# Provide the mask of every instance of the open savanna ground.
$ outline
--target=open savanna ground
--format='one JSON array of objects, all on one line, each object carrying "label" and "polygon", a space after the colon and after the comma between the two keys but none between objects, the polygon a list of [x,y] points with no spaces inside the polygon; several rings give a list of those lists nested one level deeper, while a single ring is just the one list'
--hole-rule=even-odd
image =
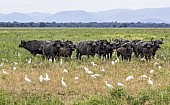
[{"label": "open savanna ground", "polygon": [[[12,28],[8,29],[3,27],[0,31],[0,100],[0,104],[5,105],[16,105],[20,104],[39,105],[73,104],[88,105],[121,105],[119,104],[126,105],[154,104],[159,105],[166,105],[170,104],[170,33],[170,29],[98,29],[75,28],[69,29],[61,28],[57,29],[49,28],[17,28],[19,29]],[[131,62],[123,61],[119,60],[119,62],[114,65],[110,62],[116,60],[116,56],[115,52],[111,60],[103,60],[99,59],[97,55],[93,58],[88,59],[84,56],[82,60],[77,60],[75,57],[75,51],[71,59],[63,59],[62,65],[60,65],[60,59],[53,63],[43,59],[40,55],[33,56],[27,50],[18,47],[22,39],[27,40],[72,40],[75,44],[81,41],[88,40],[92,40],[105,39],[109,40],[113,38],[119,38],[126,39],[130,40],[137,39],[148,41],[152,38],[157,39],[164,38],[164,44],[162,44],[156,55],[156,59],[153,59],[149,62],[143,61],[133,56]],[[100,74],[100,77],[94,78],[88,74],[84,71],[84,67],[88,67],[90,71],[92,71],[96,74]],[[48,73],[50,80],[41,82],[39,80],[39,76],[42,75],[45,77],[45,73]],[[148,78],[141,78],[142,75],[146,75],[152,79],[153,85],[148,85]],[[61,81],[61,77],[64,77],[64,80],[67,85],[67,87],[62,86]],[[113,86],[113,89],[109,89],[104,82],[106,81]],[[24,78],[25,75],[28,75],[28,77],[32,82],[30,83],[26,82]],[[125,81],[128,76],[132,76],[135,78],[129,81]],[[125,85],[122,87],[118,87],[117,85],[119,82]],[[3,74],[3,69],[9,73],[10,74]],[[92,60],[97,65],[93,66],[91,64]],[[31,57],[32,60],[31,63],[27,63]],[[64,69],[68,69],[68,73],[63,71]],[[151,75],[150,70],[155,70]],[[78,80],[75,80],[75,77],[78,77]],[[15,66],[17,70],[13,70]],[[155,64],[156,61],[159,64]],[[103,69],[106,71],[101,71]]]}]

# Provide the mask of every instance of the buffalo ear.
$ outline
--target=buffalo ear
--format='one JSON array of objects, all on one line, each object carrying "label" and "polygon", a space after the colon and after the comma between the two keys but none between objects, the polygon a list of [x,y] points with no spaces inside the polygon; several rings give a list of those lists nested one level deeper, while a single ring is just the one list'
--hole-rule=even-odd
[{"label": "buffalo ear", "polygon": [[161,39],[162,42],[163,40],[163,38],[159,38]]}]

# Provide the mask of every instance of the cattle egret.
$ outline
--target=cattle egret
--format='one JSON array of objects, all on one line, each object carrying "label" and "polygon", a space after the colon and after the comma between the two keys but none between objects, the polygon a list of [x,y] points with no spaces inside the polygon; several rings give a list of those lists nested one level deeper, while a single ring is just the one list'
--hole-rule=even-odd
[{"label": "cattle egret", "polygon": [[103,76],[101,74],[94,74],[95,77]]},{"label": "cattle egret", "polygon": [[27,76],[26,74],[25,76],[25,80],[28,82],[32,82]]},{"label": "cattle egret", "polygon": [[115,62],[113,61],[110,63],[113,65],[115,65]]},{"label": "cattle egret", "polygon": [[60,60],[60,67],[62,64],[62,57]]},{"label": "cattle egret", "polygon": [[19,63],[15,62],[13,63],[16,65]]},{"label": "cattle egret", "polygon": [[7,71],[6,72],[4,68],[3,70],[3,74],[9,74]]},{"label": "cattle egret", "polygon": [[28,63],[29,65],[32,61],[31,57],[28,61]]},{"label": "cattle egret", "polygon": [[65,84],[64,79],[63,76],[61,82],[64,87],[67,87],[66,82]]},{"label": "cattle egret", "polygon": [[43,78],[41,74],[39,78],[40,82],[42,82],[44,78]]},{"label": "cattle egret", "polygon": [[95,75],[93,75],[95,74],[91,75],[91,77],[97,79]]},{"label": "cattle egret", "polygon": [[147,81],[149,85],[153,85],[153,81],[150,80],[150,76],[148,81]]},{"label": "cattle egret", "polygon": [[158,62],[155,62],[154,64],[155,66],[158,65]]},{"label": "cattle egret", "polygon": [[86,71],[88,71],[90,70],[86,67],[84,67],[85,72]]},{"label": "cattle egret", "polygon": [[119,86],[124,86],[124,84],[120,83],[116,84]]},{"label": "cattle egret", "polygon": [[86,71],[86,73],[90,74],[90,75],[94,73],[91,71]]},{"label": "cattle egret", "polygon": [[91,62],[92,66],[98,65],[93,62]]},{"label": "cattle egret", "polygon": [[99,71],[105,72],[105,69],[103,69]]},{"label": "cattle egret", "polygon": [[89,69],[85,67],[84,69],[86,73],[90,74],[90,75],[94,73],[91,71],[89,71]]},{"label": "cattle egret", "polygon": [[158,66],[158,69],[161,69],[161,66]]},{"label": "cattle egret", "polygon": [[56,62],[56,58],[54,58],[54,62]]},{"label": "cattle egret", "polygon": [[147,78],[147,76],[146,75],[142,75],[141,78]]},{"label": "cattle egret", "polygon": [[52,62],[52,59],[49,59],[49,62]]},{"label": "cattle egret", "polygon": [[75,77],[74,79],[75,81],[78,80],[78,77]]},{"label": "cattle egret", "polygon": [[153,74],[154,70],[150,70],[150,74]]},{"label": "cattle egret", "polygon": [[107,83],[107,81],[105,81],[106,86],[110,89],[113,89],[113,86],[112,85]]},{"label": "cattle egret", "polygon": [[145,58],[141,58],[141,61],[146,61],[146,59]]},{"label": "cattle egret", "polygon": [[128,76],[126,79],[126,81],[130,81],[131,80],[135,78],[132,76]]},{"label": "cattle egret", "polygon": [[13,70],[16,70],[16,67],[13,67]]},{"label": "cattle egret", "polygon": [[50,79],[47,73],[46,72],[46,77],[43,79],[46,81],[50,80]]},{"label": "cattle egret", "polygon": [[2,64],[1,62],[0,67],[3,66],[3,62]]},{"label": "cattle egret", "polygon": [[68,73],[68,70],[66,69],[64,69],[63,72]]},{"label": "cattle egret", "polygon": [[119,61],[117,60],[113,61],[116,63]]}]

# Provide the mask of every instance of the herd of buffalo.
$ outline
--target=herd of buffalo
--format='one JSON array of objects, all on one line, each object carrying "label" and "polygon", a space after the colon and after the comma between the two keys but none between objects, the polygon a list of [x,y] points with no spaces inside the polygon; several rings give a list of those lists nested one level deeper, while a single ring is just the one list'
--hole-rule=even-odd
[{"label": "herd of buffalo", "polygon": [[133,41],[128,40],[118,39],[113,39],[109,41],[107,40],[87,41],[83,41],[79,42],[76,46],[72,41],[68,40],[64,41],[58,40],[49,41],[33,40],[29,41],[21,40],[19,47],[22,47],[31,52],[31,54],[35,56],[37,54],[42,54],[44,58],[48,59],[52,58],[52,62],[54,62],[54,59],[62,57],[71,57],[74,50],[75,51],[76,49],[76,58],[81,60],[82,56],[83,55],[87,55],[89,59],[89,56],[95,56],[95,54],[98,54],[99,57],[103,59],[111,59],[113,53],[115,49],[117,53],[117,57],[121,56],[123,61],[124,59],[130,61],[131,59],[132,53],[134,52],[135,57],[139,57],[144,58],[148,61],[150,61],[152,57],[154,57],[158,49],[161,49],[160,44],[163,44],[163,39],[161,38],[158,40],[156,40],[152,38],[150,41],[136,40],[131,40]]}]

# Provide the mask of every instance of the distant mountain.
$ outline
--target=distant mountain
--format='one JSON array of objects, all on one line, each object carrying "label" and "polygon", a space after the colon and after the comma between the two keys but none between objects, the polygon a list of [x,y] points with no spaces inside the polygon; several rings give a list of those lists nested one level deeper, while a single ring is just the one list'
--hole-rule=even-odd
[{"label": "distant mountain", "polygon": [[42,21],[53,22],[53,21],[58,22],[88,22],[99,21],[99,19],[92,14],[88,12],[80,10],[75,10],[77,11],[66,11],[57,13],[46,18],[42,19]]},{"label": "distant mountain", "polygon": [[32,18],[37,20],[38,21],[43,19],[51,15],[52,14],[43,13],[37,12],[34,12],[30,13],[25,13],[25,15],[27,15]]},{"label": "distant mountain", "polygon": [[11,22],[15,21],[20,22],[27,22],[36,21],[34,19],[24,14],[20,13],[14,12],[15,13],[7,14],[0,15],[0,22]]},{"label": "distant mountain", "polygon": [[113,10],[103,11],[102,11],[94,13],[93,14],[99,18],[101,19],[99,20],[102,20],[106,22],[107,21],[109,20],[105,20],[109,17],[112,17],[112,15],[119,14],[123,12],[132,11],[129,9],[111,9]]},{"label": "distant mountain", "polygon": [[149,8],[133,10],[129,9],[115,9],[106,11],[94,12],[87,12],[82,10],[68,11],[59,12],[55,14],[51,14],[35,12],[31,13],[19,13],[15,12],[10,14],[0,14],[0,22],[11,22],[15,21],[22,22],[116,22],[114,21],[121,22],[143,22],[162,23],[170,23],[170,6],[168,9],[168,7],[166,8]]}]

